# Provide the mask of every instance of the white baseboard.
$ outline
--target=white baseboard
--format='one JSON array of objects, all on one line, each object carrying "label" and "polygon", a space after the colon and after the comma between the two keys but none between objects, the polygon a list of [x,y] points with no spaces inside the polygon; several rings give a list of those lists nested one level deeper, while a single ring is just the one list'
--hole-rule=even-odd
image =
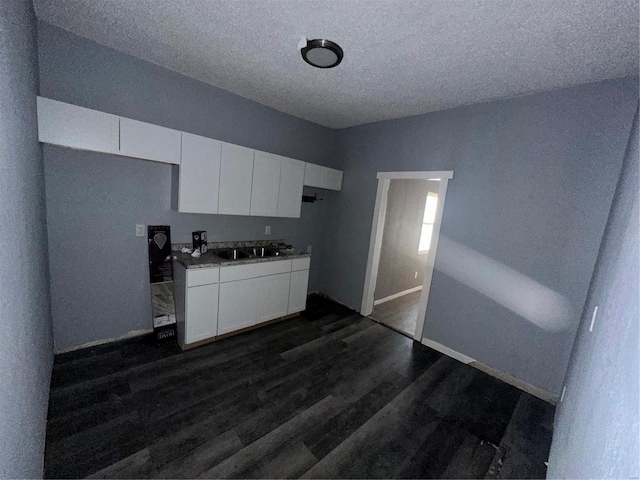
[{"label": "white baseboard", "polygon": [[131,331],[122,336],[113,338],[99,340],[72,347],[65,348],[61,349],[54,349],[54,354],[60,354],[82,349],[113,342],[126,339],[144,335],[148,334],[153,332],[153,329],[143,330],[137,330]]},{"label": "white baseboard", "polygon": [[469,365],[519,389],[553,405],[557,404],[558,396],[545,391],[537,387],[520,380],[474,359],[449,348],[437,342],[423,338],[422,343],[427,346],[448,356],[465,364]]},{"label": "white baseboard", "polygon": [[437,342],[430,340],[426,338],[422,338],[422,343],[427,346],[448,356],[465,364],[469,364],[476,361],[476,360],[451,349]]},{"label": "white baseboard", "polygon": [[542,400],[552,404],[556,405],[558,401],[558,396],[550,393],[540,388],[520,380],[496,369],[480,362],[474,362],[469,365],[486,373]]},{"label": "white baseboard", "polygon": [[419,291],[423,289],[423,285],[419,286],[402,291],[390,296],[377,300],[374,301],[374,306],[390,301],[415,292]]}]

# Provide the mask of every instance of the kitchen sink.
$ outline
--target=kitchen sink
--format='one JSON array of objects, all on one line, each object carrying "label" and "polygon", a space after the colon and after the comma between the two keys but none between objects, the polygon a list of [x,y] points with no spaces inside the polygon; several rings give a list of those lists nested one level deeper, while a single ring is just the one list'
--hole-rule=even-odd
[{"label": "kitchen sink", "polygon": [[271,247],[250,247],[243,250],[253,257],[269,257],[282,255],[281,252]]},{"label": "kitchen sink", "polygon": [[220,249],[218,250],[212,250],[213,254],[223,259],[233,260],[249,258],[252,256],[249,252],[239,249]]}]

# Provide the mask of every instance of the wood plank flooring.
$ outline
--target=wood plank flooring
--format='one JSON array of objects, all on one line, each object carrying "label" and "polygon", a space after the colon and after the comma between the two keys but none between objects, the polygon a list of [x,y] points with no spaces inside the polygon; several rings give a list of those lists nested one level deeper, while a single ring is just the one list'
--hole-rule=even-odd
[{"label": "wood plank flooring", "polygon": [[50,398],[45,459],[45,476],[49,478],[360,478],[544,478],[550,444],[554,407],[473,368],[460,363],[328,300],[312,295],[306,312],[301,316],[184,352],[175,347],[155,348],[143,337],[56,356]]},{"label": "wood plank flooring", "polygon": [[422,291],[417,291],[375,306],[373,311],[370,316],[373,319],[388,326],[393,329],[407,335],[412,338],[415,333],[419,302]]}]

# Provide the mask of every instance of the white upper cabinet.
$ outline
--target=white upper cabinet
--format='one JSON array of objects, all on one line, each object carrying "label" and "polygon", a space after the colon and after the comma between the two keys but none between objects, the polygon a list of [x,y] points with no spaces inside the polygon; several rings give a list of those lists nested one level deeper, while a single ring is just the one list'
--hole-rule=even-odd
[{"label": "white upper cabinet", "polygon": [[300,161],[175,130],[37,96],[39,141],[73,148],[114,154],[178,165],[178,212],[283,217],[300,218],[303,185],[332,190],[341,190],[343,171]]},{"label": "white upper cabinet", "polygon": [[114,115],[73,105],[37,96],[38,128],[39,142],[64,146],[78,149],[119,154],[119,117]]},{"label": "white upper cabinet", "polygon": [[305,163],[298,160],[282,157],[281,164],[279,193],[277,213],[278,217],[285,217],[298,218],[300,217],[303,188],[303,183],[305,171]]},{"label": "white upper cabinet", "polygon": [[218,213],[223,214],[246,215],[250,215],[253,170],[254,156],[254,150],[247,148],[223,142],[221,142],[221,155],[220,178]]},{"label": "white upper cabinet", "polygon": [[120,118],[120,154],[126,156],[139,158],[173,164],[180,164],[181,146],[181,132],[179,131],[147,123],[125,118]]},{"label": "white upper cabinet", "polygon": [[343,173],[342,171],[310,163],[306,163],[305,166],[304,185],[313,187],[339,191],[341,190]]},{"label": "white upper cabinet", "polygon": [[278,201],[280,181],[281,161],[280,156],[264,152],[256,151],[255,156],[253,170],[253,180],[251,192],[251,205],[250,214],[254,216],[278,216]]},{"label": "white upper cabinet", "polygon": [[323,181],[325,188],[331,190],[340,191],[342,187],[343,173],[342,171],[325,167],[325,175]]},{"label": "white upper cabinet", "polygon": [[182,133],[182,145],[179,172],[178,212],[217,214],[218,210],[218,195],[220,179],[221,153],[221,142],[216,140],[187,133]]},{"label": "white upper cabinet", "polygon": [[319,188],[323,188],[323,171],[324,167],[315,164],[309,163],[305,163],[304,185]]}]

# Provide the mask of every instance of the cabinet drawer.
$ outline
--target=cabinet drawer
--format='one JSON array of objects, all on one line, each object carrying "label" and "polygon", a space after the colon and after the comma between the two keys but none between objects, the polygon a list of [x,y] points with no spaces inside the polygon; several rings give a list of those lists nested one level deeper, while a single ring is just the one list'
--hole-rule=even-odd
[{"label": "cabinet drawer", "polygon": [[310,257],[304,257],[302,258],[297,258],[292,260],[292,271],[306,270],[310,269]]},{"label": "cabinet drawer", "polygon": [[197,286],[215,283],[219,283],[220,272],[220,268],[201,268],[197,269],[187,269],[187,287]]},{"label": "cabinet drawer", "polygon": [[221,267],[220,278],[220,282],[227,282],[278,274],[283,273],[291,272],[291,260],[286,260],[284,261],[276,261],[260,263],[240,265],[236,266]]}]

